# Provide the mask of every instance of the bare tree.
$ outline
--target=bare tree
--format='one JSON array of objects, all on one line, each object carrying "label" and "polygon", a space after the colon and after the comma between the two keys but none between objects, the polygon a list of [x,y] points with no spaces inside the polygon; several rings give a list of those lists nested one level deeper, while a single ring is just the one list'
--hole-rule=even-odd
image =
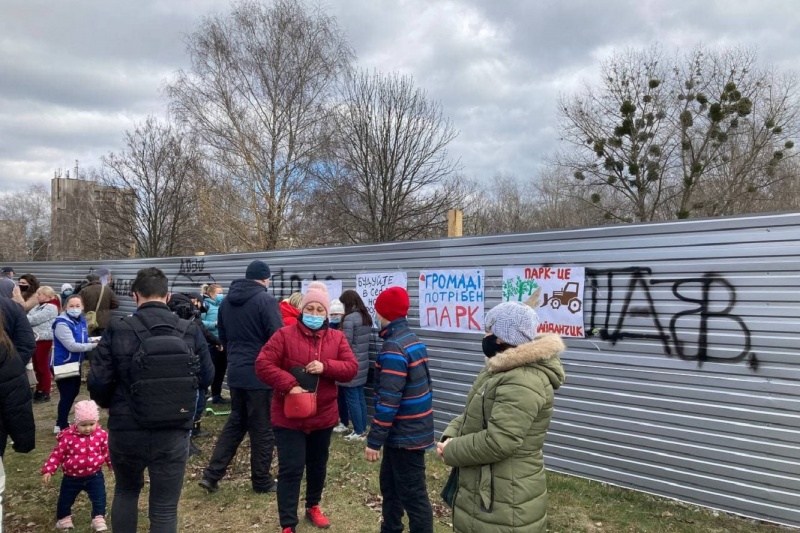
[{"label": "bare tree", "polygon": [[[50,240],[50,220],[51,216],[50,191],[45,185],[34,184],[21,191],[6,193],[0,196],[0,220],[3,224],[3,229],[7,236],[4,246],[8,248],[2,256],[8,255],[10,261],[12,254],[18,260],[47,260]],[[19,246],[13,246],[13,242],[18,242]]]},{"label": "bare tree", "polygon": [[514,233],[528,232],[538,229],[537,210],[537,200],[535,190],[514,176],[506,174],[498,174],[488,182],[475,187],[470,195],[469,201],[465,202],[465,233],[475,235]]},{"label": "bare tree", "polygon": [[137,255],[141,257],[167,257],[190,252],[195,244],[197,218],[196,207],[196,179],[201,172],[197,147],[189,138],[169,124],[161,123],[151,116],[142,124],[137,125],[133,132],[126,132],[124,150],[103,157],[97,180],[107,187],[106,191],[131,191],[126,197],[126,201],[96,202],[98,219],[132,238],[135,242]]},{"label": "bare tree", "polygon": [[336,137],[329,159],[317,166],[317,174],[330,200],[328,210],[332,216],[330,224],[350,243],[379,242],[420,238],[428,235],[445,220],[447,210],[459,205],[463,197],[455,179],[458,163],[450,159],[446,147],[458,134],[444,114],[439,103],[430,100],[424,91],[415,87],[411,77],[392,74],[358,72],[348,77],[342,101],[335,114]]},{"label": "bare tree", "polygon": [[739,195],[753,193],[772,184],[781,161],[794,154],[792,137],[798,133],[798,105],[796,80],[758,65],[755,52],[744,49],[726,49],[718,52],[698,48],[686,55],[667,59],[659,47],[616,54],[601,66],[602,80],[599,87],[586,86],[581,93],[562,97],[559,104],[562,137],[567,144],[556,160],[557,165],[570,171],[585,188],[592,204],[609,219],[621,221],[644,221],[704,215],[730,214]]},{"label": "bare tree", "polygon": [[240,248],[253,250],[278,248],[284,239],[287,213],[296,197],[306,189],[309,170],[317,161],[329,135],[328,120],[338,81],[349,68],[354,55],[334,19],[317,7],[308,7],[299,0],[277,0],[269,6],[251,1],[237,2],[229,14],[207,17],[188,39],[187,48],[192,67],[180,72],[167,89],[174,115],[192,129],[224,176],[221,183],[228,198],[220,206],[219,222],[241,242]]}]

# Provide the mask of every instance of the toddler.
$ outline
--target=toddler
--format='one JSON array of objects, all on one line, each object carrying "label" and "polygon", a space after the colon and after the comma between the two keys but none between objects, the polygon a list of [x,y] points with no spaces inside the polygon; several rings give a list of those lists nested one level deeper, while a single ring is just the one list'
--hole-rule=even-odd
[{"label": "toddler", "polygon": [[108,435],[99,425],[99,410],[95,401],[85,400],[77,403],[74,409],[75,423],[59,433],[58,442],[42,470],[44,484],[49,484],[51,476],[62,465],[63,475],[57,506],[56,530],[69,530],[74,528],[70,509],[81,491],[86,490],[92,504],[92,527],[94,531],[107,531],[105,519],[106,507],[106,491],[102,467],[105,462],[111,470],[108,446]]}]

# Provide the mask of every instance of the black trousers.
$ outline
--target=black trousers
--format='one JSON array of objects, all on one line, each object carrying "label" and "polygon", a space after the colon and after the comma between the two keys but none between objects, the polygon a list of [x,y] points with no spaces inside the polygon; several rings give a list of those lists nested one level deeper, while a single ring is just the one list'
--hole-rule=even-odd
[{"label": "black trousers", "polygon": [[380,473],[380,487],[383,498],[381,533],[401,533],[404,528],[402,521],[404,510],[408,515],[410,533],[433,533],[433,514],[426,486],[425,467],[425,450],[408,450],[384,446]]},{"label": "black trousers", "polygon": [[139,431],[111,431],[109,435],[109,449],[116,480],[112,510],[112,528],[115,533],[136,533],[137,529],[139,496],[144,485],[144,469],[149,471],[149,516],[151,533],[176,533],[178,529],[178,504],[182,490],[188,455],[190,434],[189,430],[143,430]]},{"label": "black trousers", "polygon": [[211,395],[220,397],[227,367],[227,353],[223,350],[219,350],[214,346],[209,346],[211,356],[214,367],[214,377],[211,386]]},{"label": "black trousers", "polygon": [[254,390],[231,388],[231,413],[218,439],[208,466],[204,470],[204,477],[213,481],[218,481],[224,477],[226,471],[245,435],[249,433],[251,449],[251,478],[253,489],[257,491],[268,491],[272,486],[274,481],[269,471],[271,465],[275,444],[270,413],[273,390]]},{"label": "black trousers", "polygon": [[297,511],[302,478],[304,470],[306,474],[306,510],[320,503],[327,472],[327,465],[332,428],[314,431],[307,434],[302,431],[279,427],[274,429],[279,457],[279,468],[277,498],[280,524],[281,528],[294,527],[298,524]]}]

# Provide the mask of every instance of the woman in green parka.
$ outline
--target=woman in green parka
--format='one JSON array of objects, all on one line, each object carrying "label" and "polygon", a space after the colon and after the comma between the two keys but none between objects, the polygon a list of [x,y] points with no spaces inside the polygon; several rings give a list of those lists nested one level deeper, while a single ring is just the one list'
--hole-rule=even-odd
[{"label": "woman in green parka", "polygon": [[443,434],[437,450],[445,463],[457,469],[458,480],[453,507],[453,526],[456,533],[507,533],[516,532],[537,533],[546,531],[547,507],[547,490],[542,448],[553,411],[554,390],[565,382],[565,374],[559,356],[565,347],[560,337],[554,333],[536,337],[538,316],[532,307],[518,302],[505,302],[486,313],[485,321],[487,334],[483,340],[483,350],[487,360],[468,394],[464,412],[452,421]]}]

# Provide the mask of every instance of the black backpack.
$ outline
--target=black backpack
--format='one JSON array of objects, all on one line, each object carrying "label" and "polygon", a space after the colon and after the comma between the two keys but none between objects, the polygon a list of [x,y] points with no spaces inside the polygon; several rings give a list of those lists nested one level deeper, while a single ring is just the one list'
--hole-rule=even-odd
[{"label": "black backpack", "polygon": [[[192,420],[195,412],[199,385],[198,375],[200,370],[199,358],[183,339],[191,321],[179,319],[177,325],[158,324],[148,329],[136,314],[128,321],[140,342],[140,346],[132,358],[129,371],[130,385],[129,391],[130,409],[138,424],[147,429],[179,429]],[[153,333],[159,330],[170,330],[167,334]]]}]

